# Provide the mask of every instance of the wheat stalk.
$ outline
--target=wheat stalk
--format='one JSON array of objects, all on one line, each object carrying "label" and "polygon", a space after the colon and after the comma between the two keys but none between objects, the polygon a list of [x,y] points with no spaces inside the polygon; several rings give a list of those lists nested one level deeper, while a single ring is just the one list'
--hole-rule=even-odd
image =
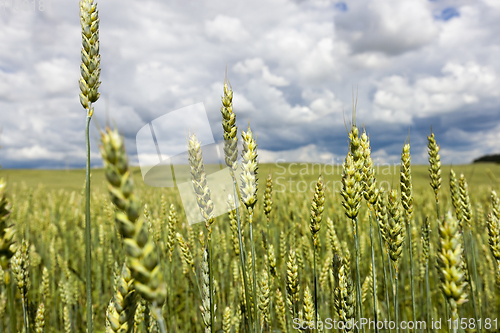
[{"label": "wheat stalk", "polygon": [[299,295],[300,287],[298,279],[298,267],[296,257],[296,252],[292,249],[290,249],[289,256],[287,263],[286,289],[287,293],[287,297],[286,302],[292,318],[296,318],[297,314],[297,303],[299,299]]},{"label": "wheat stalk", "polygon": [[203,322],[205,326],[205,333],[215,332],[214,328],[215,328],[215,315],[216,306],[214,300],[213,282],[211,280],[211,275],[209,261],[209,250],[205,249],[203,253],[201,272],[201,276],[202,284],[201,282],[202,294],[202,305],[200,306]]},{"label": "wheat stalk", "polygon": [[449,178],[450,186],[450,191],[452,204],[454,208],[457,220],[459,221],[460,229],[461,229],[462,214],[461,203],[460,199],[458,183],[455,172],[451,168],[450,171],[450,180]]},{"label": "wheat stalk", "polygon": [[369,208],[370,241],[371,253],[371,276],[373,288],[372,290],[373,302],[373,310],[375,322],[375,332],[378,332],[378,315],[377,310],[378,306],[377,299],[377,286],[376,273],[374,268],[375,266],[375,258],[373,238],[372,215],[372,211],[374,211],[378,199],[379,191],[375,177],[375,172],[371,155],[370,142],[365,130],[362,135],[360,144],[363,151],[363,158],[364,164],[362,169],[363,173],[363,195],[368,204]]},{"label": "wheat stalk", "polygon": [[[357,306],[359,310],[359,317],[363,319],[361,300],[361,285],[359,269],[359,241],[358,222],[357,217],[360,209],[360,205],[362,197],[362,175],[359,171],[358,163],[362,158],[362,156],[358,157],[358,162],[353,157],[354,155],[358,155],[359,146],[360,146],[357,127],[353,126],[350,133],[351,151],[355,150],[355,154],[348,153],[343,163],[342,188],[340,193],[344,200],[343,200],[342,204],[345,210],[346,216],[351,219],[353,226],[353,230],[355,241],[356,279],[356,284]],[[352,146],[356,147],[354,150]]]},{"label": "wheat stalk", "polygon": [[[344,331],[349,332],[353,330],[352,324],[355,317],[355,306],[356,308],[354,285],[350,275],[349,261],[335,254],[333,261],[333,272],[337,285],[334,291],[335,307],[336,311],[344,325]],[[350,328],[346,323],[351,323]]]},{"label": "wheat stalk", "polygon": [[[271,280],[271,287],[272,285],[272,277],[277,277],[276,263],[276,259],[270,233],[270,218],[273,207],[272,194],[273,187],[272,176],[273,175],[269,174],[266,180],[266,186],[263,197],[263,203],[264,213],[266,217],[266,238],[269,243],[267,246],[268,266],[267,264],[268,275]],[[269,318],[272,318],[273,301],[271,296],[270,300],[269,313]],[[269,330],[272,331],[272,326],[269,322]]]},{"label": "wheat stalk", "polygon": [[210,319],[209,326],[210,331],[206,333],[215,332],[215,300],[213,299],[214,291],[213,283],[212,246],[212,225],[214,222],[214,205],[211,197],[211,193],[208,186],[201,148],[201,144],[197,138],[193,133],[189,139],[188,143],[189,163],[193,187],[197,198],[197,203],[201,214],[204,220],[208,235],[208,253],[202,255],[208,260],[207,264],[208,266],[205,272],[208,277],[208,286],[209,290],[205,294],[205,276],[202,277],[202,291],[204,295],[203,304],[205,311],[205,303],[208,299],[209,309],[209,314],[204,313],[204,318]]},{"label": "wheat stalk", "polygon": [[93,332],[92,314],[91,257],[91,235],[90,196],[90,152],[89,129],[90,123],[94,110],[91,104],[98,100],[99,96],[98,89],[100,85],[99,79],[100,75],[99,32],[99,21],[97,5],[93,0],[79,0],[82,43],[80,72],[81,76],[79,81],[80,91],[79,95],[81,104],[87,110],[85,137],[86,135],[86,153],[87,157],[86,161],[85,216],[86,265],[87,317],[87,332]]},{"label": "wheat stalk", "polygon": [[12,271],[17,281],[17,286],[21,294],[24,322],[24,326],[25,332],[28,332],[29,323],[28,322],[28,316],[27,309],[28,305],[29,273],[28,251],[29,247],[27,242],[23,238],[21,246],[17,250],[15,254],[12,258]]},{"label": "wheat stalk", "polygon": [[189,139],[188,143],[189,163],[193,186],[197,199],[197,203],[201,214],[205,222],[208,233],[209,240],[211,239],[212,229],[212,225],[214,222],[214,204],[211,198],[211,192],[207,182],[207,176],[205,170],[200,142],[194,134],[192,134]]},{"label": "wheat stalk", "polygon": [[403,147],[401,155],[401,168],[400,177],[401,199],[401,203],[405,213],[407,237],[408,241],[408,249],[410,268],[410,282],[412,307],[413,320],[416,320],[416,309],[415,304],[413,264],[412,241],[412,235],[411,230],[413,210],[413,193],[411,171],[411,165],[410,144],[408,141]]},{"label": "wheat stalk", "polygon": [[492,210],[493,215],[495,216],[497,220],[500,220],[500,199],[495,191],[491,191]]},{"label": "wheat stalk", "polygon": [[85,220],[86,238],[86,263],[87,267],[86,272],[87,298],[87,328],[88,332],[93,332],[92,319],[92,298],[91,275],[91,249],[90,194],[90,155],[89,126],[94,110],[91,104],[98,100],[99,96],[98,89],[100,85],[99,79],[100,75],[99,32],[99,21],[97,5],[93,0],[81,0],[79,4],[80,10],[81,34],[82,38],[81,63],[80,70],[81,76],[79,81],[80,91],[79,95],[82,106],[87,110],[86,127],[86,141],[87,153],[86,170],[86,204],[85,208],[86,216]]},{"label": "wheat stalk", "polygon": [[388,252],[394,267],[394,299],[395,307],[394,307],[396,323],[396,332],[399,332],[399,328],[398,285],[399,261],[401,257],[403,249],[403,245],[405,240],[404,233],[404,222],[402,221],[400,209],[400,203],[397,197],[397,193],[394,189],[390,191],[389,200],[389,205],[388,209],[391,216],[389,220],[387,232],[388,244]]},{"label": "wheat stalk", "polygon": [[230,195],[228,195],[227,205],[229,210],[228,214],[230,223],[231,234],[231,238],[233,250],[236,256],[239,256],[240,252],[238,233],[238,222],[236,216],[235,202],[233,197]]},{"label": "wheat stalk", "polygon": [[373,277],[372,272],[373,274],[373,267],[371,263],[370,266],[369,272],[366,276],[364,281],[362,285],[362,303],[363,305],[366,301],[369,293],[373,293],[373,289],[374,285],[373,280],[374,282]]},{"label": "wheat stalk", "polygon": [[222,105],[220,110],[222,117],[222,124],[224,132],[224,145],[225,161],[227,166],[230,167],[232,172],[236,171],[237,165],[237,156],[238,152],[237,145],[238,140],[237,136],[236,117],[235,113],[233,111],[233,105],[232,101],[233,97],[233,93],[232,88],[228,80],[226,75],[224,82],[224,86],[223,90],[224,94],[222,97]]},{"label": "wheat stalk", "polygon": [[[247,209],[249,218],[250,239],[252,259],[253,283],[253,297],[255,301],[257,298],[257,293],[255,259],[255,247],[253,239],[253,223],[254,207],[257,201],[257,172],[258,168],[257,155],[257,144],[249,125],[246,132],[242,131],[243,146],[242,155],[242,162],[241,166],[242,170],[241,177],[241,183],[240,187],[241,199]],[[254,309],[255,321],[258,322],[257,302],[254,302]],[[254,327],[256,333],[257,333],[257,323]]]},{"label": "wheat stalk", "polygon": [[133,323],[136,306],[136,292],[134,286],[134,281],[131,275],[130,269],[124,264],[116,284],[116,291],[113,298],[108,307],[107,318],[111,332],[132,332],[133,328]]},{"label": "wheat stalk", "polygon": [[35,320],[35,333],[42,333],[44,332],[45,322],[45,308],[44,303],[40,303],[37,310]]},{"label": "wheat stalk", "polygon": [[378,227],[379,240],[379,244],[381,251],[382,262],[386,295],[386,306],[388,310],[388,318],[390,321],[390,311],[389,288],[390,286],[388,281],[385,261],[385,257],[387,256],[387,260],[390,270],[391,268],[391,260],[389,254],[387,250],[388,240],[388,221],[387,200],[387,196],[384,189],[380,186],[378,198],[375,207],[375,211]]},{"label": "wheat stalk", "polygon": [[230,307],[226,307],[224,311],[223,318],[223,332],[226,333],[230,333],[231,331],[231,309]]},{"label": "wheat stalk", "polygon": [[439,247],[437,255],[438,271],[441,282],[441,290],[450,307],[453,321],[458,318],[458,305],[465,303],[467,300],[467,296],[465,292],[466,285],[464,272],[462,269],[463,255],[463,250],[460,239],[459,222],[453,218],[449,211],[443,219],[439,221]]},{"label": "wheat stalk", "polygon": [[172,204],[171,203],[169,210],[167,222],[167,248],[169,256],[169,260],[171,263],[172,259],[174,247],[175,231],[175,230],[177,222],[177,213],[174,205]]},{"label": "wheat stalk", "polygon": [[[464,247],[464,264],[467,265],[467,276],[471,277],[469,261],[468,262],[467,254],[469,250],[472,257],[472,266],[474,283],[470,283],[472,303],[475,317],[476,319],[481,318],[481,314],[478,318],[478,312],[476,304],[476,291],[478,294],[478,299],[480,299],[477,282],[478,283],[476,266],[475,261],[475,253],[472,235],[471,233],[472,225],[471,227],[472,211],[468,189],[468,185],[464,175],[461,173],[458,185],[459,193],[459,206],[461,219],[459,222],[459,228],[462,234],[462,238]],[[470,242],[470,251],[467,244],[467,240],[465,236],[463,222],[466,222]]]},{"label": "wheat stalk", "polygon": [[430,184],[435,194],[436,208],[437,217],[439,218],[439,192],[441,185],[442,180],[441,177],[441,160],[439,152],[440,148],[437,144],[434,135],[431,128],[431,135],[427,137],[428,141],[428,153],[429,157],[428,159],[430,166],[429,170],[430,180]]},{"label": "wheat stalk", "polygon": [[427,322],[430,322],[430,306],[431,298],[429,282],[429,267],[430,245],[430,239],[431,227],[428,215],[422,225],[421,235],[422,251],[422,260],[424,264],[425,271],[424,272],[425,277],[426,295],[426,308]]},{"label": "wheat stalk", "polygon": [[315,312],[314,307],[313,297],[308,286],[307,285],[304,291],[304,303],[303,307],[304,313],[304,318],[306,322],[307,326],[314,325],[315,329],[317,327],[316,324]]},{"label": "wheat stalk", "polygon": [[[499,220],[494,213],[490,213],[487,218],[488,234],[489,238],[488,240],[490,249],[493,256],[497,263],[497,268],[496,272],[497,276],[497,282],[500,282],[500,224]],[[498,284],[499,289],[500,288],[500,284]]]},{"label": "wheat stalk", "polygon": [[271,328],[270,303],[270,288],[269,277],[267,271],[263,269],[260,282],[260,289],[259,302],[258,306],[261,314],[261,327],[263,327],[267,324],[269,332]]},{"label": "wheat stalk", "polygon": [[[317,270],[316,266],[317,260],[317,254],[319,246],[319,235],[324,207],[325,196],[322,176],[320,175],[316,184],[313,199],[311,204],[310,215],[310,231],[312,236],[313,248],[313,268],[314,290],[314,313],[318,314],[318,298],[317,275]],[[317,328],[317,318],[314,318],[314,327]]]},{"label": "wheat stalk", "polygon": [[[236,116],[233,110],[233,102],[232,104],[233,93],[232,88],[227,78],[227,71],[224,83],[224,87],[223,91],[221,112],[222,116],[222,124],[224,132],[224,143],[225,163],[229,166],[233,182],[233,190],[234,198],[238,198],[235,173],[237,166],[237,157],[238,153],[237,144],[238,140],[236,122]],[[240,263],[242,271],[244,283],[245,303],[245,307],[248,311],[249,322],[250,326],[250,331],[253,331],[253,326],[254,324],[250,307],[250,298],[247,281],[246,264],[244,246],[242,235],[242,225],[241,225],[238,205],[235,205],[237,225],[239,249]]]},{"label": "wheat stalk", "polygon": [[281,290],[278,287],[275,294],[276,299],[276,303],[277,315],[279,329],[283,332],[288,332],[287,328],[286,317],[286,309],[285,304]]},{"label": "wheat stalk", "polygon": [[156,318],[160,323],[160,327],[164,333],[164,327],[163,319],[159,313],[159,307],[163,303],[166,296],[166,291],[155,245],[148,231],[141,209],[140,202],[134,193],[134,186],[129,168],[123,140],[118,131],[108,128],[101,132],[101,143],[100,150],[104,161],[105,173],[112,202],[116,206],[115,220],[117,228],[123,237],[123,243],[127,259],[127,266],[131,271],[136,291],[146,300],[153,304],[153,312]]}]

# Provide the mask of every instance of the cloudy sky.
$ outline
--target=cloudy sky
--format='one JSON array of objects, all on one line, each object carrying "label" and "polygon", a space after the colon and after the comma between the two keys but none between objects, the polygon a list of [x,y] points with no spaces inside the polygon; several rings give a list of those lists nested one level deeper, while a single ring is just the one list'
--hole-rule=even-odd
[{"label": "cloudy sky", "polygon": [[[215,139],[221,138],[220,105],[225,68],[234,91],[234,107],[240,127],[246,128],[249,120],[257,137],[262,161],[341,161],[347,150],[347,135],[343,119],[351,116],[353,90],[357,97],[357,124],[366,126],[376,158],[381,162],[398,160],[404,143],[410,132],[413,162],[426,163],[426,138],[432,126],[441,146],[443,163],[466,163],[483,154],[500,153],[500,1],[496,0],[376,0],[339,1],[321,0],[188,1],[180,0],[107,0],[99,2],[102,83],[93,121],[104,125],[108,116],[126,137],[127,148],[132,161],[137,161],[136,135],[140,128],[166,113],[200,102],[204,104]],[[85,162],[84,140],[85,112],[79,103],[78,88],[81,43],[78,0],[44,0],[45,7],[35,0],[35,11],[9,8],[11,0],[0,6],[0,151],[0,164],[7,168],[42,168],[83,167]],[[92,165],[101,165],[95,126],[92,135]]]}]

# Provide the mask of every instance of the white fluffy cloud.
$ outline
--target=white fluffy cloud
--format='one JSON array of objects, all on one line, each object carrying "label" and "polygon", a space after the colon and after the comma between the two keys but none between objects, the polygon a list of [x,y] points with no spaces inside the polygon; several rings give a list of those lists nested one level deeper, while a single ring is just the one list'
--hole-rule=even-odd
[{"label": "white fluffy cloud", "polygon": [[223,42],[236,42],[246,40],[249,36],[240,19],[233,17],[222,15],[218,15],[212,20],[210,20],[205,23],[205,27],[207,35],[214,38],[218,39]]},{"label": "white fluffy cloud", "polygon": [[465,64],[451,63],[445,63],[440,76],[426,76],[418,78],[412,84],[407,77],[396,75],[384,78],[378,83],[378,88],[374,96],[374,106],[377,111],[375,115],[383,120],[411,124],[414,117],[426,117],[435,116],[445,113],[451,113],[468,105],[478,107],[489,101],[498,103],[500,81],[494,69],[471,62]]},{"label": "white fluffy cloud", "polygon": [[[353,95],[358,97],[357,123],[365,125],[370,134],[374,155],[382,162],[397,157],[410,129],[415,162],[425,163],[425,138],[432,124],[442,148],[444,162],[468,162],[481,154],[498,152],[497,144],[485,145],[478,138],[488,138],[492,142],[498,142],[500,115],[500,62],[500,8],[496,0],[334,1],[261,0],[237,3],[219,0],[192,3],[184,2],[111,0],[99,3],[102,79],[101,98],[95,105],[95,120],[102,126],[109,119],[115,122],[125,136],[131,160],[136,160],[135,135],[142,126],[165,113],[199,102],[204,102],[215,138],[221,138],[220,105],[225,68],[234,91],[234,106],[239,127],[245,129],[250,121],[257,135],[262,158],[270,161],[277,158],[313,161],[345,156],[347,138],[344,122],[351,114]],[[86,115],[78,100],[78,85],[81,42],[77,3],[52,0],[52,6],[43,12],[0,11],[0,123],[2,127],[0,160],[3,167],[63,167],[67,161],[73,166],[84,166],[85,157],[83,129]],[[95,141],[91,160],[94,165],[101,164]]]}]

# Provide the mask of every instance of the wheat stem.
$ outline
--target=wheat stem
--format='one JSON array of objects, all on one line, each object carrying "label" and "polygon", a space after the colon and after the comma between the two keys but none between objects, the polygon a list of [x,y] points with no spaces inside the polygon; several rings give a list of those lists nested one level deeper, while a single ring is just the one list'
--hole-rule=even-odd
[{"label": "wheat stem", "polygon": [[[249,331],[253,331],[253,327],[254,323],[252,313],[250,309],[251,303],[249,298],[250,296],[248,288],[247,273],[246,268],[245,251],[243,242],[242,237],[241,224],[239,210],[238,205],[236,205],[237,227],[238,231],[239,253],[241,267],[243,278],[245,298],[245,308],[248,314],[249,323],[248,321]],[[235,198],[238,198],[236,180],[234,173],[231,170],[231,174],[233,179],[233,189]]]},{"label": "wheat stem", "polygon": [[214,290],[213,279],[214,281],[213,272],[213,265],[212,254],[213,254],[211,234],[209,233],[208,239],[209,257],[208,263],[209,265],[209,287],[210,297],[209,295],[210,303],[210,317],[211,333],[216,331],[215,330],[215,320],[214,322],[215,317],[214,304],[215,306],[214,295]]},{"label": "wheat stem", "polygon": [[373,238],[372,217],[372,212],[370,208],[369,219],[370,229],[371,251],[371,259],[373,270],[372,268],[373,288],[373,308],[374,314],[375,328],[375,332],[378,332],[378,328],[377,324],[378,318],[377,307],[378,309],[377,296],[377,283],[376,276],[374,246]]},{"label": "wheat stem", "polygon": [[426,308],[427,322],[430,323],[430,302],[429,279],[429,271],[428,267],[430,251],[430,234],[431,230],[430,221],[427,216],[422,226],[422,237],[421,235],[422,243],[422,255],[424,260],[425,268],[425,273],[426,295]]},{"label": "wheat stem", "polygon": [[86,126],[85,130],[86,142],[86,176],[85,199],[85,227],[86,269],[86,282],[87,304],[87,333],[93,333],[92,312],[92,287],[91,282],[92,278],[91,273],[92,270],[91,265],[91,233],[90,198],[90,150],[89,131],[89,127],[92,115],[91,114],[86,117]]},{"label": "wheat stem", "polygon": [[322,218],[322,214],[324,210],[324,201],[325,199],[323,181],[322,176],[320,175],[317,182],[315,189],[315,193],[313,198],[311,207],[310,228],[311,233],[312,237],[313,247],[313,262],[314,260],[313,268],[314,290],[314,311],[315,309],[314,324],[315,330],[317,331],[318,302],[317,274],[316,262],[317,260],[317,252],[319,245],[319,236],[318,234],[320,230]]},{"label": "wheat stem", "polygon": [[360,244],[359,243],[359,234],[358,219],[356,216],[353,221],[354,221],[355,227],[355,253],[356,275],[356,284],[357,290],[356,294],[357,294],[358,311],[359,318],[363,318],[363,309],[361,299],[361,280],[359,264],[359,256],[360,258],[359,251]]},{"label": "wheat stem", "polygon": [[255,249],[253,237],[253,211],[250,209],[249,217],[250,235],[251,248],[252,260],[253,285],[254,313],[255,319],[254,326],[256,333],[258,332],[257,328],[257,324],[259,321],[259,316],[257,310],[257,289],[255,259],[256,255],[255,253]]},{"label": "wheat stem", "polygon": [[410,144],[406,143],[403,148],[401,155],[401,169],[400,176],[401,198],[401,202],[404,209],[406,220],[406,227],[408,242],[408,248],[410,268],[410,284],[411,292],[412,310],[413,320],[416,320],[416,313],[415,300],[414,285],[413,262],[411,229],[413,209],[413,192],[412,188],[411,165]]},{"label": "wheat stem", "polygon": [[398,282],[397,271],[394,280],[395,285],[394,294],[394,304],[395,317],[396,329],[396,333],[399,333],[399,311],[398,289]]}]

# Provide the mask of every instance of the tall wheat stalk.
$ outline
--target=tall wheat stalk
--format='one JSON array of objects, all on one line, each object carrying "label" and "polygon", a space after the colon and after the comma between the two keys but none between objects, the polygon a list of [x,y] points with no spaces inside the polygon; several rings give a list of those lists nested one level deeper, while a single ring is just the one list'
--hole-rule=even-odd
[{"label": "tall wheat stalk", "polygon": [[[267,273],[269,277],[270,281],[269,285],[271,290],[273,290],[273,278],[276,274],[276,260],[274,252],[274,247],[271,240],[270,230],[270,217],[272,210],[273,203],[272,198],[272,174],[269,174],[266,183],[266,187],[263,198],[264,212],[266,216],[266,227],[267,249],[267,254],[268,258],[267,263]],[[274,298],[270,297],[269,314],[269,329],[272,333],[273,302],[273,299]]]},{"label": "tall wheat stalk", "polygon": [[[233,110],[233,93],[226,71],[226,76],[224,82],[221,111],[222,119],[222,124],[224,132],[224,152],[226,165],[230,168],[230,172],[233,182],[233,192],[236,203],[240,195],[238,196],[235,172],[237,168],[237,159],[238,151],[237,144],[238,142],[236,120],[236,116]],[[245,253],[242,235],[242,230],[239,211],[239,205],[235,204],[239,250],[240,265],[243,277],[245,300],[245,308],[248,314],[249,331],[254,331],[253,327],[254,323],[251,309],[250,296],[248,288]]]},{"label": "tall wheat stalk", "polygon": [[99,20],[97,8],[97,4],[92,0],[80,0],[80,15],[82,34],[81,67],[81,75],[79,83],[80,87],[80,101],[82,105],[87,111],[86,125],[85,129],[86,145],[86,176],[85,199],[85,232],[86,254],[86,266],[87,314],[87,332],[93,333],[92,317],[91,254],[91,227],[90,204],[90,152],[89,129],[90,123],[94,110],[91,104],[98,100],[99,96],[98,89],[100,85],[99,79],[100,73],[99,34]]},{"label": "tall wheat stalk", "polygon": [[408,248],[410,272],[410,281],[413,321],[416,321],[416,313],[415,300],[414,285],[412,239],[412,235],[411,230],[413,210],[413,192],[412,188],[411,165],[410,144],[409,142],[404,145],[401,156],[400,189],[401,187],[401,203],[404,209],[406,222],[406,227],[408,243]]},{"label": "tall wheat stalk", "polygon": [[[340,319],[345,325],[348,323],[353,323],[355,316],[356,301],[354,295],[355,294],[353,282],[350,275],[350,263],[348,257],[344,258],[335,254],[333,259],[332,266],[333,274],[336,282],[336,286],[333,292],[334,294],[335,308]],[[345,332],[349,332],[353,330],[353,325],[345,327]]]},{"label": "tall wheat stalk", "polygon": [[12,271],[15,277],[17,282],[17,286],[21,294],[22,306],[23,309],[24,327],[25,332],[28,332],[29,327],[28,316],[27,309],[28,311],[28,300],[29,278],[29,264],[28,251],[29,247],[26,241],[23,239],[20,247],[18,247],[16,254],[12,258]]},{"label": "tall wheat stalk", "polygon": [[324,210],[324,201],[325,199],[323,181],[322,176],[320,175],[317,182],[315,189],[315,193],[312,201],[311,208],[310,225],[310,229],[312,237],[313,247],[313,262],[314,260],[313,267],[314,291],[314,327],[317,332],[318,306],[318,298],[317,275],[317,255],[319,244],[319,236],[318,234],[320,230],[322,218],[322,214]]},{"label": "tall wheat stalk", "polygon": [[[472,211],[469,195],[467,182],[464,175],[461,174],[458,186],[459,190],[461,217],[462,218],[459,222],[460,232],[462,235],[462,239],[464,247],[464,259],[467,266],[467,273],[470,278],[472,275],[473,283],[470,283],[472,303],[475,319],[481,318],[480,313],[478,316],[478,311],[476,303],[476,292],[479,299],[477,272],[475,262],[475,251],[471,232],[472,226],[471,227]],[[467,244],[466,233],[464,231],[464,221],[466,224],[470,241],[470,248]],[[472,269],[467,256],[468,252],[472,259]],[[481,333],[481,328],[478,329]],[[471,275],[471,268],[473,273]]]},{"label": "tall wheat stalk", "polygon": [[[425,276],[426,298],[426,315],[427,323],[430,323],[430,306],[431,300],[429,280],[429,265],[430,243],[430,234],[431,230],[430,221],[427,216],[422,226],[422,234],[421,238],[422,242],[422,255],[424,260],[425,268]],[[429,332],[429,327],[428,330]]]},{"label": "tall wheat stalk", "polygon": [[371,155],[370,141],[365,131],[364,131],[361,137],[361,141],[360,143],[363,150],[363,158],[364,164],[362,169],[363,173],[363,195],[368,204],[369,214],[370,236],[371,257],[373,290],[372,297],[373,295],[373,307],[375,326],[375,332],[378,332],[378,315],[377,310],[378,306],[377,299],[377,285],[375,260],[374,245],[372,221],[372,214],[375,210],[375,206],[377,203],[379,191],[375,177],[375,171],[373,167],[373,162]]},{"label": "tall wheat stalk", "polygon": [[381,251],[382,262],[383,268],[386,297],[386,303],[388,318],[389,322],[391,320],[390,309],[389,289],[390,285],[388,281],[385,260],[386,255],[387,257],[389,267],[391,267],[391,260],[388,253],[387,249],[387,245],[388,237],[387,238],[388,229],[387,225],[388,223],[387,200],[387,196],[382,186],[379,190],[379,193],[376,205],[376,214],[378,225],[379,243]]},{"label": "tall wheat stalk", "polygon": [[[467,301],[467,295],[465,291],[467,283],[465,280],[465,274],[462,263],[464,259],[464,254],[460,239],[460,234],[459,223],[449,212],[443,219],[439,221],[439,241],[438,258],[438,271],[441,282],[441,290],[451,310],[452,320],[458,319],[458,306]],[[454,333],[458,330],[453,326]]]},{"label": "tall wheat stalk", "polygon": [[438,220],[440,215],[439,208],[439,191],[441,187],[442,178],[441,177],[441,161],[439,152],[440,148],[437,144],[434,135],[431,128],[431,135],[427,137],[428,141],[428,148],[429,162],[430,166],[429,170],[430,180],[431,178],[430,184],[434,192],[435,196],[436,206],[436,211]]},{"label": "tall wheat stalk", "polygon": [[390,191],[389,198],[389,212],[391,217],[387,226],[388,248],[389,255],[394,267],[394,306],[396,326],[396,332],[399,332],[399,288],[398,283],[399,263],[402,253],[405,239],[404,234],[404,222],[402,221],[400,209],[400,203],[397,197],[397,191],[393,189]]},{"label": "tall wheat stalk", "polygon": [[253,282],[254,317],[255,318],[254,327],[256,333],[258,332],[257,327],[258,320],[257,303],[257,283],[255,261],[256,256],[253,235],[253,227],[254,207],[257,201],[257,172],[258,168],[257,155],[257,144],[253,134],[249,126],[246,132],[242,131],[243,146],[242,157],[242,165],[241,184],[240,191],[242,200],[247,209],[249,220],[250,239],[252,260]]},{"label": "tall wheat stalk", "polygon": [[[215,221],[214,214],[214,204],[211,198],[211,193],[207,183],[207,178],[204,165],[201,147],[201,143],[197,139],[196,135],[192,134],[189,139],[188,145],[189,161],[193,187],[197,198],[197,203],[201,214],[204,220],[208,235],[208,249],[204,254],[203,259],[205,265],[203,270],[204,276],[202,279],[202,287],[204,291],[203,307],[204,311],[203,316],[205,325],[209,324],[210,330],[206,330],[206,333],[215,332],[215,311],[213,265],[212,238],[212,225]],[[206,284],[208,281],[208,290],[205,290]],[[209,302],[209,313],[206,306]]]},{"label": "tall wheat stalk", "polygon": [[[362,196],[362,186],[363,176],[362,169],[364,162],[359,136],[359,130],[353,121],[349,135],[350,150],[343,164],[342,185],[341,194],[344,200],[342,203],[345,209],[347,217],[352,220],[355,243],[356,286],[357,304],[359,318],[363,318],[363,311],[361,299],[361,281],[359,265],[359,258],[360,254],[358,218]],[[355,117],[353,113],[353,119]]]},{"label": "tall wheat stalk", "polygon": [[134,192],[134,185],[129,167],[123,139],[117,131],[106,127],[106,131],[101,132],[101,143],[100,149],[103,160],[108,187],[112,202],[116,208],[115,221],[117,229],[121,235],[127,261],[127,266],[130,270],[133,278],[136,291],[152,305],[151,310],[160,327],[162,333],[166,332],[164,321],[160,310],[166,296],[166,291],[157,251],[156,246],[150,234],[142,213],[141,204]]}]

